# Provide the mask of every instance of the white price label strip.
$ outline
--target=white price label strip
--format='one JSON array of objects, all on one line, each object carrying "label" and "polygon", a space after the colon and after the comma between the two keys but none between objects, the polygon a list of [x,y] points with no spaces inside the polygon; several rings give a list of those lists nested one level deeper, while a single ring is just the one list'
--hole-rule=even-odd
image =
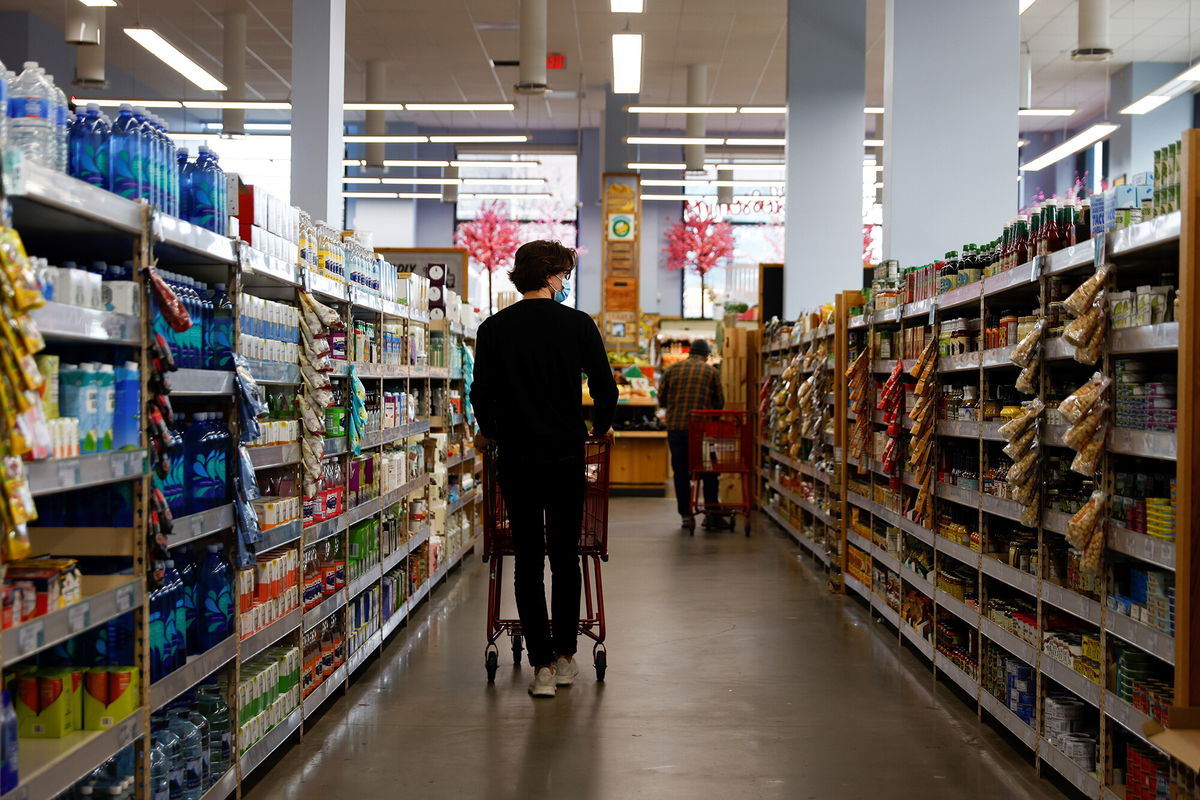
[{"label": "white price label strip", "polygon": [[38,620],[27,624],[23,626],[18,635],[18,646],[19,654],[26,654],[34,651],[40,647],[44,641],[44,624]]},{"label": "white price label strip", "polygon": [[116,606],[119,613],[125,613],[132,609],[134,602],[134,587],[130,585],[122,587],[117,591],[116,600]]},{"label": "white price label strip", "polygon": [[931,298],[931,301],[927,325],[935,325],[936,323],[937,305],[936,298]]},{"label": "white price label strip", "polygon": [[90,602],[84,601],[68,608],[68,629],[73,634],[79,633],[87,629],[90,625]]}]

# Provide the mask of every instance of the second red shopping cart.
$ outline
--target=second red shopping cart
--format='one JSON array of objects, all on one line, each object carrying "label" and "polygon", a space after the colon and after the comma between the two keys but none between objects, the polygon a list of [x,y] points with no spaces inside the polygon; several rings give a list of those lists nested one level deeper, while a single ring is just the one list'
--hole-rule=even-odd
[{"label": "second red shopping cart", "polygon": [[[689,416],[689,469],[692,490],[691,513],[744,515],[744,532],[748,537],[750,532],[751,492],[751,474],[754,467],[753,435],[748,413],[744,411],[712,410],[693,410]],[[740,477],[740,499],[736,502],[719,502],[712,504],[703,502],[702,485],[705,475],[713,475],[718,480],[722,474],[731,474]]]},{"label": "second red shopping cart", "polygon": [[[582,561],[582,580],[584,608],[579,625],[579,633],[593,640],[593,657],[598,681],[603,681],[606,669],[605,618],[600,563],[607,560],[610,441],[606,438],[589,438],[585,445],[585,499],[579,550]],[[487,645],[485,649],[485,666],[489,683],[493,683],[498,667],[498,639],[504,632],[509,634],[515,664],[521,663],[522,637],[519,619],[501,617],[501,601],[505,558],[514,555],[512,536],[496,472],[497,462],[494,448],[487,448],[483,454],[484,528],[483,559],[490,564],[487,631]]]}]

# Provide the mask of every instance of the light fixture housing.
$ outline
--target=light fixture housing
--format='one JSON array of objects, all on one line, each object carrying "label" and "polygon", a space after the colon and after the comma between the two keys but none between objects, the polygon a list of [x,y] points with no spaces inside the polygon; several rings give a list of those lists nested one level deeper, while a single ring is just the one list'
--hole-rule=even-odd
[{"label": "light fixture housing", "polygon": [[227,86],[165,39],[153,29],[131,27],[123,29],[126,34],[153,55],[178,72],[199,88],[206,91],[225,91]]},{"label": "light fixture housing", "polygon": [[284,101],[245,101],[223,100],[208,101],[204,100],[180,100],[184,108],[196,110],[210,109],[215,110],[291,110],[291,103]]},{"label": "light fixture housing", "polygon": [[343,105],[343,111],[401,111],[405,110],[405,103],[394,103],[348,102]]},{"label": "light fixture housing", "polygon": [[642,82],[642,66],[643,38],[641,34],[631,33],[614,33],[612,37],[613,78],[612,91],[616,94],[637,94],[641,92]]},{"label": "light fixture housing", "polygon": [[631,105],[626,108],[631,113],[691,114],[733,114],[738,112],[738,106],[679,105]]},{"label": "light fixture housing", "polygon": [[1138,100],[1128,105],[1121,110],[1121,114],[1138,115],[1148,113],[1175,98],[1195,88],[1200,82],[1200,63],[1190,67],[1171,80],[1151,91]]},{"label": "light fixture housing", "polygon": [[460,194],[460,198],[467,199],[551,199],[552,195],[549,193],[471,193],[469,194]]},{"label": "light fixture housing", "polygon": [[630,136],[625,139],[626,144],[636,144],[691,145],[723,145],[725,140],[720,137],[701,137],[667,136],[662,137],[652,136]]},{"label": "light fixture housing", "polygon": [[394,199],[440,199],[440,193],[417,193],[395,192],[343,192],[342,197],[346,199],[383,199],[387,200]]},{"label": "light fixture housing", "polygon": [[771,114],[778,115],[787,113],[787,106],[740,106],[738,112],[742,114]]},{"label": "light fixture housing", "polygon": [[404,110],[416,112],[425,111],[512,111],[516,109],[516,104],[511,102],[485,103],[459,102],[431,103],[416,102],[418,103],[404,103]]},{"label": "light fixture housing", "polygon": [[864,139],[864,147],[884,147],[884,139]]},{"label": "light fixture housing", "polygon": [[1019,169],[1023,172],[1033,172],[1038,171],[1082,150],[1107,137],[1120,126],[1112,123],[1102,122],[1093,125],[1087,129],[1027,163],[1020,165]]},{"label": "light fixture housing", "polygon": [[1037,0],[1018,0],[1018,14],[1021,15],[1025,13]]},{"label": "light fixture housing", "polygon": [[524,143],[529,141],[529,135],[432,135],[427,138],[432,143]]},{"label": "light fixture housing", "polygon": [[118,3],[114,0],[80,0],[81,4],[88,7],[117,7]]},{"label": "light fixture housing", "polygon": [[428,143],[429,137],[418,135],[368,135],[348,134],[343,136],[343,141],[349,143]]},{"label": "light fixture housing", "polygon": [[610,0],[610,8],[613,13],[644,13],[644,0]]},{"label": "light fixture housing", "polygon": [[178,109],[184,107],[179,100],[142,100],[120,99],[89,99],[72,97],[73,104],[77,106],[84,106],[93,103],[103,107],[118,107],[122,105],[139,106],[149,109]]},{"label": "light fixture housing", "polygon": [[1018,116],[1031,117],[1068,117],[1072,116],[1076,113],[1077,109],[1071,108],[1022,108],[1017,110]]}]

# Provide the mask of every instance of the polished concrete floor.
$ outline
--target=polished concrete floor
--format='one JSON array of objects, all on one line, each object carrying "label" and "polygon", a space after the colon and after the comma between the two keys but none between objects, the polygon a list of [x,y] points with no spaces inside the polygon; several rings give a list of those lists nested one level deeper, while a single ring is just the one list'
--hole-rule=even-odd
[{"label": "polished concrete floor", "polygon": [[1024,757],[968,708],[855,599],[828,595],[820,570],[768,520],[757,521],[754,534],[681,534],[669,499],[619,499],[612,502],[611,560],[606,569],[609,669],[602,685],[588,668],[579,683],[551,700],[533,701],[526,693],[530,670],[514,668],[506,647],[495,686],[486,685],[483,661],[487,572],[474,555],[351,684],[347,695],[329,707],[248,793],[249,799],[325,800],[383,798],[563,798],[567,800],[766,798],[837,800],[928,800],[1060,798],[1064,795],[1036,776]]}]

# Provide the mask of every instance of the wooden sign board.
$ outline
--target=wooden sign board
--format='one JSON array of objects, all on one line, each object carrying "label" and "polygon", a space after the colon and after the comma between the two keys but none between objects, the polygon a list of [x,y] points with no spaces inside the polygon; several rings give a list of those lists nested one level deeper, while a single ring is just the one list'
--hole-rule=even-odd
[{"label": "wooden sign board", "polygon": [[[641,199],[639,175],[632,173],[604,173],[602,180],[602,222],[606,231],[602,237],[603,295],[601,307],[604,314],[602,330],[607,345],[626,345],[637,342],[637,326]],[[624,320],[611,315],[615,314],[632,314],[631,320]]]},{"label": "wooden sign board", "polygon": [[605,281],[606,312],[627,312],[636,313],[638,309],[638,281],[634,279],[610,278]]}]

